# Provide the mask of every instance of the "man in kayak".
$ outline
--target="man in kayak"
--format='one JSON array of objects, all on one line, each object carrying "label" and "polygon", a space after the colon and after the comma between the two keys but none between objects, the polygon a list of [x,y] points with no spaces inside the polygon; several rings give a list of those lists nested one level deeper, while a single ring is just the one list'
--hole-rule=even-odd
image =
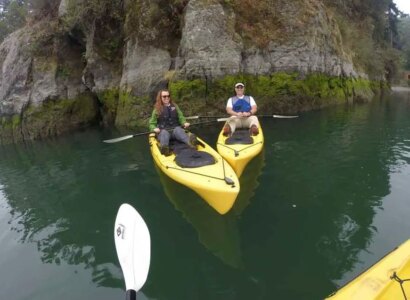
[{"label": "man in kayak", "polygon": [[240,82],[235,84],[235,90],[236,96],[229,98],[227,104],[226,109],[227,113],[231,116],[227,122],[223,130],[223,134],[227,136],[233,133],[236,128],[249,128],[252,135],[257,135],[259,132],[259,123],[258,118],[254,115],[257,111],[257,106],[255,101],[252,96],[248,96],[244,94],[245,89],[245,85]]},{"label": "man in kayak", "polygon": [[172,101],[169,91],[164,89],[158,92],[151,117],[149,120],[149,130],[155,132],[161,146],[161,153],[166,156],[170,155],[169,142],[171,138],[186,144],[191,148],[196,149],[195,143],[197,138],[193,135],[188,136],[188,135],[183,128],[187,129],[190,124],[186,120],[182,112],[176,104],[176,103]]}]

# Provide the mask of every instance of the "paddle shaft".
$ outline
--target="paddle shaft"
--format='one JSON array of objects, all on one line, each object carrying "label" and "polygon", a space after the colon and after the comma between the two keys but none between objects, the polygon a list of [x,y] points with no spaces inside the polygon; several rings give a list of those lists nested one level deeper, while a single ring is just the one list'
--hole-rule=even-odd
[{"label": "paddle shaft", "polygon": [[[102,142],[109,143],[116,143],[125,140],[140,136],[144,136],[155,132],[151,131],[148,131],[146,132],[138,133],[120,137],[112,139],[105,140]],[[217,120],[213,120],[211,121],[207,121],[195,123],[190,125],[191,126],[204,125],[213,123],[217,122]],[[170,128],[166,128],[166,130],[172,130],[176,128],[177,127],[174,127]]]},{"label": "paddle shaft", "polygon": [[126,300],[136,300],[137,298],[136,299],[136,294],[137,294],[135,290],[129,289],[131,290],[127,290],[126,293]]},{"label": "paddle shaft", "polygon": [[[284,115],[277,115],[273,114],[275,115],[255,115],[256,117],[261,118],[296,118],[299,116],[295,115],[288,115],[290,116]],[[218,119],[222,118],[226,118],[226,116],[198,116],[198,118],[214,118]]]}]

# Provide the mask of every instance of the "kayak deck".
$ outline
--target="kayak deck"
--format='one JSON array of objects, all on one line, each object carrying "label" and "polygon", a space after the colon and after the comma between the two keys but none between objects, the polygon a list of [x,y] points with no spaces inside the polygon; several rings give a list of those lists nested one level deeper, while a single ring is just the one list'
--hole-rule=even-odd
[{"label": "kayak deck", "polygon": [[248,129],[238,129],[230,136],[224,136],[222,129],[218,137],[217,144],[217,150],[220,155],[230,164],[235,171],[238,177],[240,177],[248,163],[257,155],[261,152],[263,148],[264,140],[263,132],[261,127],[259,127],[259,132],[256,136],[251,136]]},{"label": "kayak deck", "polygon": [[224,214],[231,209],[239,193],[240,187],[238,178],[231,166],[213,149],[198,137],[198,142],[197,151],[193,150],[192,159],[199,159],[201,152],[205,152],[213,157],[215,163],[197,167],[183,167],[177,164],[177,155],[173,152],[168,156],[162,155],[160,151],[159,143],[156,138],[154,133],[149,136],[150,151],[157,166],[169,177],[193,190],[198,194],[212,207],[221,214]]}]

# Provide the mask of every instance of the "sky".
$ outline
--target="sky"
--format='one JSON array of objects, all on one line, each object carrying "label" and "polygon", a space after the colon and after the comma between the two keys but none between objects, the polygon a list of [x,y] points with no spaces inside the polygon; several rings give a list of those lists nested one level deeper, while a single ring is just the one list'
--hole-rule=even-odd
[{"label": "sky", "polygon": [[393,0],[394,4],[395,3],[399,10],[410,15],[410,0]]}]

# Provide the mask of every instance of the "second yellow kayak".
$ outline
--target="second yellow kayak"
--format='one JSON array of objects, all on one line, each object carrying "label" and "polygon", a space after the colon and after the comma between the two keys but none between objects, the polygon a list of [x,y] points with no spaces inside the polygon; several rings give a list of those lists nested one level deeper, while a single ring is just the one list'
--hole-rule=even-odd
[{"label": "second yellow kayak", "polygon": [[262,129],[259,125],[259,132],[256,136],[251,136],[248,129],[238,129],[230,136],[224,136],[222,129],[218,137],[217,144],[217,150],[220,154],[232,167],[235,171],[238,177],[240,177],[248,163],[257,155],[262,151],[264,143],[264,138]]},{"label": "second yellow kayak", "polygon": [[326,299],[331,300],[391,300],[410,299],[410,240],[408,240],[389,253],[371,267]]}]

